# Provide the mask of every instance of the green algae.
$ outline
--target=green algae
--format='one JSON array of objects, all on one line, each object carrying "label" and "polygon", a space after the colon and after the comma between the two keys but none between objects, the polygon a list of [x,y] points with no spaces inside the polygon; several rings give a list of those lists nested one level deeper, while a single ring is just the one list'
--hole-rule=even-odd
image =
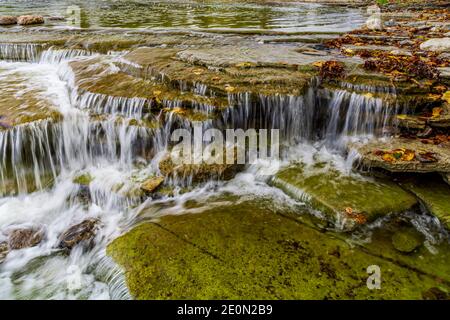
[{"label": "green algae", "polygon": [[332,220],[339,224],[345,229],[351,229],[360,224],[372,221],[391,213],[400,213],[413,207],[418,202],[413,196],[391,181],[384,179],[371,179],[358,176],[350,176],[342,175],[335,170],[323,171],[316,171],[306,174],[302,166],[296,165],[282,170],[275,176],[273,183],[292,196],[302,201],[308,202],[322,211]]},{"label": "green algae", "polygon": [[[143,223],[112,242],[106,251],[124,268],[129,289],[136,299],[365,299],[421,299],[423,292],[437,286],[447,286],[434,278],[351,246],[345,241],[302,224],[287,210],[278,211],[261,202],[244,202],[207,210],[201,213],[162,217],[159,221]],[[365,284],[368,277],[366,270],[369,265],[380,266],[382,281],[380,290],[369,290]]]}]

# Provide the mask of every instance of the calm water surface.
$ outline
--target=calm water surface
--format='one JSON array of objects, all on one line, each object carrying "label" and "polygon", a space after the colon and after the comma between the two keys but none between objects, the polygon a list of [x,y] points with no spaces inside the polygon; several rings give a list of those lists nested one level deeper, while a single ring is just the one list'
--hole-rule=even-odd
[{"label": "calm water surface", "polygon": [[59,0],[38,0],[34,1],[12,0],[0,0],[0,14],[13,14],[17,15],[31,13],[69,18],[65,21],[50,22],[55,25],[73,25],[85,28],[107,27],[142,28],[237,28],[288,31],[347,31],[364,22],[363,10],[356,8],[335,7],[322,5],[297,2],[289,3],[269,3],[265,4],[239,1],[193,1],[181,0],[155,1],[149,0],[145,1],[99,0],[93,1]]}]

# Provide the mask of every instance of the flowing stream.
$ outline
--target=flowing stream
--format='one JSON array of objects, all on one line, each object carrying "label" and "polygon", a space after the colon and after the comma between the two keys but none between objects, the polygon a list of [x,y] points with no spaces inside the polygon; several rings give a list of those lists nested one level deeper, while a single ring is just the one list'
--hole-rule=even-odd
[{"label": "flowing stream", "polygon": [[[61,119],[33,121],[12,127],[0,126],[0,242],[5,241],[10,230],[21,228],[41,228],[46,236],[37,246],[11,251],[0,265],[0,299],[130,299],[122,272],[106,254],[107,244],[139,220],[142,209],[152,207],[155,216],[178,213],[190,200],[205,201],[205,206],[221,204],[207,202],[214,195],[233,194],[242,199],[261,197],[269,198],[275,206],[299,207],[308,212],[304,204],[294,200],[268,184],[267,170],[288,163],[292,159],[311,165],[324,162],[346,174],[352,174],[353,154],[346,155],[345,147],[349,141],[385,135],[392,122],[392,114],[409,112],[406,106],[387,101],[377,96],[357,93],[357,88],[332,89],[320,87],[313,81],[306,93],[300,96],[253,96],[249,94],[228,95],[229,106],[201,123],[204,128],[280,129],[284,151],[279,163],[262,162],[248,167],[229,182],[212,179],[182,194],[181,188],[190,184],[190,176],[168,182],[174,186],[174,196],[160,199],[144,198],[134,192],[147,177],[158,174],[158,161],[168,146],[171,133],[178,128],[192,129],[192,122],[172,112],[151,112],[151,103],[145,99],[116,97],[86,92],[77,87],[69,61],[87,59],[97,54],[82,49],[70,50],[45,48],[37,44],[0,44],[0,102],[33,112],[50,107],[61,112]],[[168,28],[172,27],[207,28],[247,28],[290,31],[344,31],[363,21],[359,10],[344,8],[336,9],[315,5],[297,6],[293,4],[271,6],[256,4],[223,3],[215,4],[192,1],[170,1],[164,6],[158,1],[142,3],[138,1],[35,1],[32,6],[23,1],[1,1],[0,15],[37,10],[49,16],[63,15],[67,5],[78,5],[83,9],[81,27]],[[70,227],[89,218],[98,219],[101,225],[90,250],[77,245],[68,253],[58,249],[59,235]],[[207,116],[214,112],[213,107],[205,104],[195,104],[192,109]],[[81,174],[87,174],[93,179],[88,188],[73,181]],[[163,124],[155,127],[131,125],[138,119]],[[205,95],[209,88],[197,83],[191,90],[198,95]],[[143,8],[166,19],[151,19],[141,14]],[[176,101],[164,101],[165,107],[176,110],[180,103]],[[122,53],[112,52],[107,57],[113,61],[120,61]],[[217,15],[213,20],[207,17],[214,11]],[[376,87],[363,90],[377,92]],[[116,72],[112,63],[109,72]],[[396,94],[386,87],[388,94]],[[66,24],[55,22],[56,27]]]}]

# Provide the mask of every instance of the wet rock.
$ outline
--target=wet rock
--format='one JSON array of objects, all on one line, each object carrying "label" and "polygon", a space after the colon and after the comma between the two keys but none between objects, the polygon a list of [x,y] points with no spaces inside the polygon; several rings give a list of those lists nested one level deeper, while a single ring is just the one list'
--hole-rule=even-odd
[{"label": "wet rock", "polygon": [[425,300],[449,300],[450,298],[450,293],[449,295],[448,291],[445,291],[438,287],[434,287],[429,289],[428,290],[423,292],[422,297]]},{"label": "wet rock", "polygon": [[306,173],[301,166],[292,166],[279,172],[274,179],[273,184],[300,201],[305,201],[326,214],[329,219],[344,230],[350,230],[355,228],[359,225],[364,224],[391,213],[401,213],[413,207],[418,202],[413,196],[391,181],[383,179],[368,179],[361,177],[345,176],[334,170],[328,170],[324,171],[318,170]]},{"label": "wet rock", "polygon": [[164,182],[164,177],[159,176],[157,177],[153,177],[143,182],[140,188],[146,193],[152,193],[158,189],[160,185]]},{"label": "wet rock", "polygon": [[11,250],[17,250],[36,246],[41,242],[44,236],[44,232],[40,229],[29,228],[27,229],[16,229],[9,233],[9,239],[8,237],[9,246]]},{"label": "wet rock", "polygon": [[[349,148],[354,148],[359,152],[360,158],[358,164],[364,167],[375,168],[381,168],[391,172],[418,172],[422,173],[437,172],[450,172],[450,147],[448,142],[438,145],[421,143],[421,140],[402,138],[392,138],[385,140],[375,140],[363,145],[356,144],[356,145],[351,144]],[[415,157],[410,161],[399,159],[392,161],[386,161],[381,154],[386,151],[396,150],[402,148],[414,151]]]},{"label": "wet rock", "polygon": [[450,52],[450,37],[445,37],[447,38],[441,38],[431,39],[424,42],[420,45],[420,49],[423,50],[431,51],[444,52]]},{"label": "wet rock", "polygon": [[[234,202],[232,198],[225,197],[216,200],[221,204],[195,214],[166,215],[153,223],[141,224],[112,242],[106,251],[127,272],[127,286],[135,299],[181,299],[185,298],[202,299],[214,298],[221,299],[274,299],[322,299],[327,296],[345,298],[421,298],[424,289],[438,286],[438,281],[392,260],[380,258],[379,253],[371,254],[357,246],[353,248],[344,240],[299,222],[299,214],[287,208],[275,208],[263,199]],[[365,283],[367,265],[378,264],[382,270],[390,270],[383,274],[383,290],[367,290]],[[443,265],[449,260],[444,260],[439,263]],[[402,254],[405,259],[410,257]]]},{"label": "wet rock", "polygon": [[10,25],[17,24],[17,17],[13,16],[0,16],[0,25]]},{"label": "wet rock", "polygon": [[401,182],[401,185],[406,189],[411,192],[423,202],[430,212],[438,218],[444,226],[450,230],[450,186],[442,180],[440,176],[435,176],[432,175],[428,176],[414,178],[410,178]]},{"label": "wet rock", "polygon": [[421,130],[425,129],[426,125],[426,120],[415,116],[405,115],[399,115],[396,117],[397,123],[398,121],[398,126],[407,129],[412,129]]},{"label": "wet rock", "polygon": [[417,248],[423,244],[424,238],[418,231],[413,228],[404,228],[399,230],[393,234],[392,239],[392,244],[395,249],[400,252],[405,253],[410,253],[417,249]]},{"label": "wet rock", "polygon": [[88,173],[84,173],[79,175],[78,175],[73,178],[73,183],[78,184],[83,186],[87,186],[91,183],[93,179],[91,175]]},{"label": "wet rock", "polygon": [[9,253],[9,249],[8,244],[7,242],[0,242],[0,264],[5,260],[8,253]]},{"label": "wet rock", "polygon": [[238,172],[244,168],[244,165],[232,164],[222,163],[224,164],[208,164],[205,162],[198,164],[177,164],[173,162],[170,156],[166,156],[159,164],[159,169],[164,176],[183,181],[191,181],[197,183],[204,182],[213,179],[219,179],[228,180],[234,177]]},{"label": "wet rock", "polygon": [[59,237],[60,242],[58,247],[70,250],[77,245],[83,243],[89,246],[95,235],[98,227],[99,221],[98,219],[87,219],[80,223],[72,226],[62,233]]},{"label": "wet rock", "polygon": [[22,16],[19,16],[17,19],[17,23],[20,25],[28,25],[43,24],[45,21],[43,16],[35,15],[26,15]]}]

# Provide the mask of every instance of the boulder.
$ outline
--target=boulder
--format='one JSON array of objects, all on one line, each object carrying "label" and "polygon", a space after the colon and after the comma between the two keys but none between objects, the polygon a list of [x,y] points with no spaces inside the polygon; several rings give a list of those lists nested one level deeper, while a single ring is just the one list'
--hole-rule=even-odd
[{"label": "boulder", "polygon": [[350,230],[355,228],[359,225],[367,223],[391,213],[400,213],[412,208],[418,202],[415,198],[396,184],[386,179],[376,179],[350,175],[343,175],[333,169],[311,171],[311,169],[304,169],[300,166],[292,166],[279,172],[273,180],[273,184],[298,200],[306,202],[323,212],[329,220],[333,221],[336,225],[344,230]]},{"label": "boulder", "polygon": [[17,24],[17,17],[13,16],[0,16],[0,25],[10,25]]},{"label": "boulder", "polygon": [[9,248],[12,250],[17,250],[36,246],[41,242],[44,236],[44,232],[40,229],[30,228],[26,228],[22,229],[17,229],[10,232],[8,240],[9,244]]},{"label": "boulder", "polygon": [[62,233],[59,237],[60,242],[59,244],[59,248],[68,249],[70,250],[77,245],[81,243],[85,243],[89,245],[91,241],[95,235],[98,227],[99,221],[98,219],[87,219],[78,224],[72,226]]},{"label": "boulder", "polygon": [[4,261],[9,251],[8,243],[6,242],[0,242],[0,264]]},{"label": "boulder", "polygon": [[433,51],[442,52],[450,52],[450,37],[446,37],[444,38],[437,38],[428,40],[424,42],[420,45],[420,49],[423,50]]},{"label": "boulder", "polygon": [[164,177],[158,176],[157,177],[153,177],[148,179],[141,184],[141,190],[145,192],[146,193],[153,193],[164,181]]},{"label": "boulder", "polygon": [[43,16],[35,15],[26,15],[22,16],[19,16],[17,19],[17,23],[20,25],[26,25],[43,24],[45,21]]}]

